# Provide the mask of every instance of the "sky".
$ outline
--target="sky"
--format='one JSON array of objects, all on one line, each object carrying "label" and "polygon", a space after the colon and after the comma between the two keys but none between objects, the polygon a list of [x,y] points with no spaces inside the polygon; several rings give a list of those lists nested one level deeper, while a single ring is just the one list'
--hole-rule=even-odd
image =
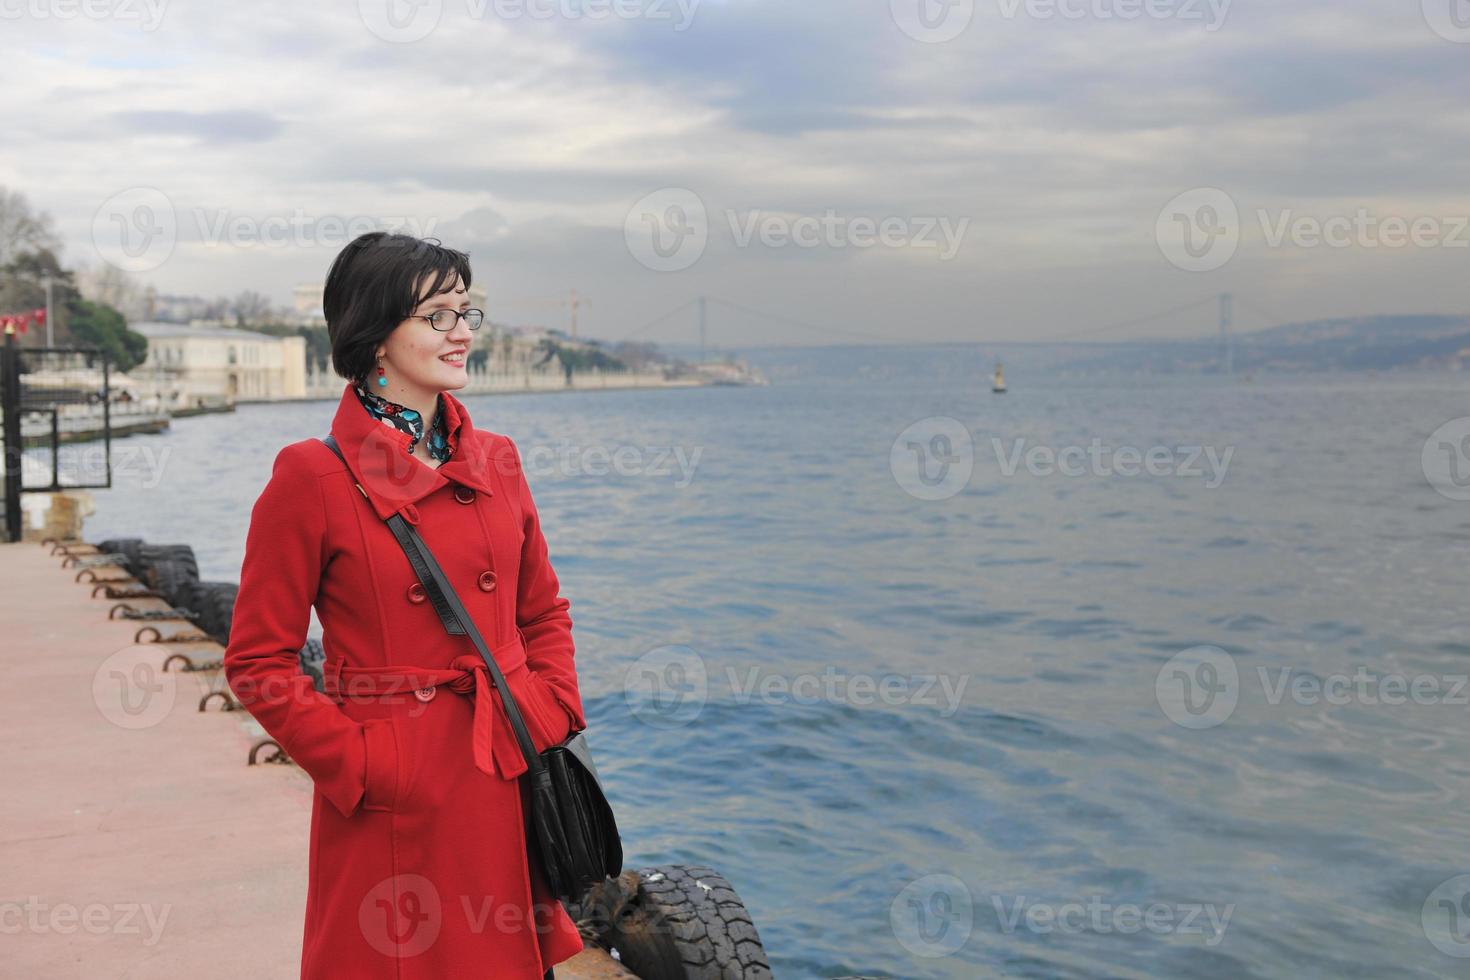
[{"label": "sky", "polygon": [[1469,311],[1470,0],[345,0],[233,3],[172,0],[0,0],[8,73],[0,95],[0,182],[55,218],[68,266],[118,265],[161,292],[215,296],[256,289],[284,306],[298,283],[318,282],[352,235],[386,226],[467,250],[496,321],[567,327],[567,296],[577,290],[580,333],[608,340],[695,341],[697,297],[706,295],[709,339],[717,347],[854,342],[978,342],[1204,336],[1216,329],[1215,295],[1233,293],[1237,331],[1334,316]]}]

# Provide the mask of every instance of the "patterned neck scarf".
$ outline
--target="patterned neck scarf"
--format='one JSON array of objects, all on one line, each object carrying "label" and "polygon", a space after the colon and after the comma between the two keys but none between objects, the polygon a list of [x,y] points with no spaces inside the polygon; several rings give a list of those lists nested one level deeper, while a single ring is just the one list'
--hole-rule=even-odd
[{"label": "patterned neck scarf", "polygon": [[[424,434],[424,420],[419,412],[370,392],[361,386],[354,386],[354,390],[366,411],[383,423],[410,435],[407,452],[411,455]],[[451,435],[447,430],[447,410],[442,392],[437,396],[435,418],[428,439],[428,451],[430,456],[441,463],[448,461],[453,451]]]}]

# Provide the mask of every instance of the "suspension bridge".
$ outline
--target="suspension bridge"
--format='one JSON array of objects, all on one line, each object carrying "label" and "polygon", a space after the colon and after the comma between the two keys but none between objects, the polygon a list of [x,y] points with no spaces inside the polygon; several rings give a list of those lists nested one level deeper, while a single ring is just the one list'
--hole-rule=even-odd
[{"label": "suspension bridge", "polygon": [[[1189,303],[1100,325],[1093,325],[1036,341],[1034,343],[1062,343],[1100,338],[1104,333],[1115,336],[1122,331],[1169,318],[1182,318],[1213,308],[1216,312],[1212,327],[1219,341],[1222,370],[1228,374],[1233,370],[1234,352],[1233,333],[1237,311],[1244,312],[1260,327],[1279,325],[1286,321],[1229,292],[1199,298]],[[762,310],[718,297],[700,295],[642,324],[620,339],[625,342],[641,338],[655,327],[669,322],[687,311],[693,310],[701,361],[706,359],[710,319],[709,310],[711,304],[750,317],[804,330],[816,335],[837,338],[867,340],[882,343],[894,343],[897,338],[847,327],[819,323]]]}]

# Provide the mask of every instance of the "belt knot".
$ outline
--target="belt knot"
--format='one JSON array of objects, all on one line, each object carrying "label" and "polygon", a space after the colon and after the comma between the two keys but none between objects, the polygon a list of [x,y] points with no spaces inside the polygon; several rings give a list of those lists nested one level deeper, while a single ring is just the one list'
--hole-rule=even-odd
[{"label": "belt knot", "polygon": [[489,681],[487,666],[479,655],[458,655],[450,662],[450,669],[461,673],[449,682],[448,686],[457,693],[466,694]]},{"label": "belt knot", "polygon": [[494,691],[496,686],[490,681],[488,668],[481,655],[458,655],[451,661],[450,669],[458,673],[447,683],[451,690],[463,694],[473,693],[472,749],[476,766],[488,775],[496,775],[496,762],[498,758],[501,778],[512,779],[527,770],[527,764],[507,720],[499,724],[494,721],[496,714]]}]

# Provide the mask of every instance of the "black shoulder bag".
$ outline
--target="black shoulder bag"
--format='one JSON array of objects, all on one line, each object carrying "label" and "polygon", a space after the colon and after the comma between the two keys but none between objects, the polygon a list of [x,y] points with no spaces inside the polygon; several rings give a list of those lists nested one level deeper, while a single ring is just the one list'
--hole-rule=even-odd
[{"label": "black shoulder bag", "polygon": [[[622,872],[622,847],[612,811],[602,789],[583,730],[571,733],[564,741],[538,754],[517,704],[482,635],[416,529],[397,513],[386,520],[449,634],[469,635],[486,663],[507,712],[528,767],[521,780],[522,795],[527,797],[528,838],[536,848],[552,894],[569,901],[579,900],[588,888]],[[346,463],[333,435],[321,440]]]}]

